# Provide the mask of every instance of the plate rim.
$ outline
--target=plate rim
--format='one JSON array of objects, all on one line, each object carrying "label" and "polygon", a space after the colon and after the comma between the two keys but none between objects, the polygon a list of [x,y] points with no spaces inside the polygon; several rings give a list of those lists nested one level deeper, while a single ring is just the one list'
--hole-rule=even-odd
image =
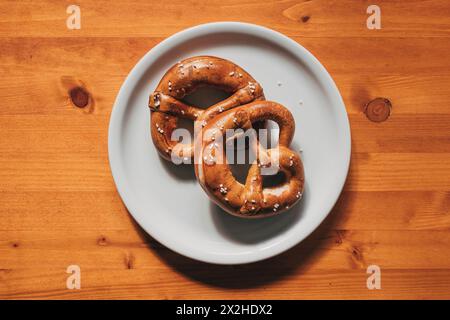
[{"label": "plate rim", "polygon": [[[138,224],[153,238],[171,250],[186,257],[207,263],[218,264],[245,264],[264,260],[280,254],[288,250],[306,239],[327,217],[338,200],[347,179],[350,164],[351,152],[351,136],[350,125],[345,105],[339,90],[331,76],[326,69],[313,54],[297,42],[281,33],[263,26],[248,23],[227,21],[202,24],[182,30],[168,37],[149,50],[135,65],[128,74],[124,81],[114,102],[110,117],[108,131],[108,158],[112,176],[118,192],[129,213]],[[315,220],[308,232],[298,233],[264,249],[244,255],[224,255],[216,253],[199,252],[179,242],[173,241],[155,228],[150,224],[140,220],[137,213],[138,209],[128,186],[125,172],[121,166],[119,148],[121,120],[126,110],[128,98],[133,91],[133,87],[166,48],[175,46],[189,38],[224,32],[241,33],[258,37],[274,42],[306,61],[308,65],[326,86],[332,99],[340,106],[336,111],[340,118],[338,122],[342,125],[344,130],[343,147],[345,166],[332,201],[328,201],[323,216]]]}]

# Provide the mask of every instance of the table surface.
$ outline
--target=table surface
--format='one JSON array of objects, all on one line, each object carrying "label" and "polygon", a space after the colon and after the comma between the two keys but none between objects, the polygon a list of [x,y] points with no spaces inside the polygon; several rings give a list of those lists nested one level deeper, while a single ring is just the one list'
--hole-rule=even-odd
[{"label": "table surface", "polygon": [[[110,1],[76,1],[81,9],[81,30],[69,30],[66,26],[68,2],[43,1],[27,4],[10,1],[0,1],[0,102],[0,299],[19,298],[133,298],[166,299],[257,298],[272,299],[333,298],[450,298],[450,3],[446,1],[375,1],[381,8],[381,30],[369,30],[366,26],[368,1],[274,1],[234,0]],[[133,221],[117,193],[108,162],[107,130],[113,102],[124,79],[135,64],[150,48],[177,31],[202,23],[225,20],[256,23],[284,33],[312,52],[326,67],[336,82],[345,102],[352,129],[352,158],[350,171],[343,193],[328,218],[307,240],[275,258],[244,266],[215,266],[194,261],[171,252],[149,236]],[[365,104],[377,97],[388,98],[392,104],[391,116],[384,122],[372,122],[365,114]],[[66,289],[67,267],[73,263],[81,267],[81,290]],[[381,290],[367,290],[368,265],[378,265],[381,269]]]}]

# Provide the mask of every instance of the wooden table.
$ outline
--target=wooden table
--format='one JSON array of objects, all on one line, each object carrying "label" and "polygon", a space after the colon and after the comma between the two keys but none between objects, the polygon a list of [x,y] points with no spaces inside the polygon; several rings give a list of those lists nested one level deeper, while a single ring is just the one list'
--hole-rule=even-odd
[{"label": "wooden table", "polygon": [[[69,30],[66,26],[68,1],[0,2],[0,104],[0,299],[19,298],[137,298],[154,299],[205,298],[264,298],[283,299],[324,298],[450,298],[450,4],[446,1],[373,1],[381,7],[382,30],[370,30],[366,28],[367,8],[372,1],[238,1],[233,0],[111,1],[76,1],[81,9],[81,30]],[[276,258],[245,266],[213,266],[190,260],[168,250],[143,232],[129,215],[116,190],[109,167],[107,153],[107,130],[113,102],[125,77],[138,60],[152,47],[171,34],[197,24],[225,20],[252,22],[275,29],[298,41],[321,61],[335,80],[345,101],[352,128],[352,159],[350,173],[343,193],[329,217],[307,240]],[[365,115],[365,105],[377,96],[389,99],[393,109],[385,122],[373,122]],[[66,268],[73,263],[81,267],[81,290],[68,290]],[[368,265],[378,265],[381,269],[381,290],[367,290]]]}]

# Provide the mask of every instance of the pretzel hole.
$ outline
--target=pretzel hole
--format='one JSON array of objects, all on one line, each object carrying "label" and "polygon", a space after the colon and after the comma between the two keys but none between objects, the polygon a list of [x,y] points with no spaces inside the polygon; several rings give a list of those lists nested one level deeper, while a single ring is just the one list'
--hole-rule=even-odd
[{"label": "pretzel hole", "polygon": [[194,106],[205,109],[217,103],[226,99],[231,96],[231,94],[222,90],[221,89],[209,86],[199,88],[193,92],[185,96],[182,100],[186,104]]},{"label": "pretzel hole", "polygon": [[249,170],[251,165],[249,164],[234,164],[230,165],[231,172],[236,181],[240,182],[241,184],[245,184]]},{"label": "pretzel hole", "polygon": [[245,184],[247,177],[251,164],[255,161],[256,157],[253,151],[249,146],[249,140],[247,137],[245,140],[245,148],[237,148],[237,139],[232,141],[232,145],[227,146],[225,150],[226,158],[232,174],[237,181],[243,184]]},{"label": "pretzel hole", "polygon": [[[258,134],[258,138],[263,147],[267,149],[273,148],[277,146],[278,145],[279,137],[279,132],[280,130],[278,125],[275,121],[271,120],[268,120],[264,122],[260,122],[253,124],[254,128],[257,130]],[[260,130],[262,129],[267,129],[265,130]],[[259,127],[257,126],[259,123]]]},{"label": "pretzel hole", "polygon": [[[184,129],[189,131],[190,138],[194,136],[194,122],[191,120],[184,118],[178,118],[177,127],[178,128]],[[190,144],[190,141],[177,141],[180,142],[183,144]]]},{"label": "pretzel hole", "polygon": [[284,184],[287,182],[287,178],[285,173],[282,171],[280,171],[274,175],[264,175],[262,176],[263,180],[263,188],[273,188]]}]

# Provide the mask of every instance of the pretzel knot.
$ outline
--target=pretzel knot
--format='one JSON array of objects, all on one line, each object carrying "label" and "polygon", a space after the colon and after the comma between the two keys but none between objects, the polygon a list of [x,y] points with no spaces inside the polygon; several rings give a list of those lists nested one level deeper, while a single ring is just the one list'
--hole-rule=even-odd
[{"label": "pretzel knot", "polygon": [[[193,143],[183,143],[172,140],[172,134],[178,126],[178,118],[185,118],[195,121],[194,128],[197,132],[216,116],[230,109],[258,100],[264,100],[263,88],[246,71],[230,61],[210,56],[200,56],[184,60],[171,67],[161,80],[155,91],[150,95],[149,104],[151,111],[151,133],[154,144],[161,156],[168,160],[172,159],[172,151],[178,157],[190,160],[194,154]],[[233,93],[230,97],[213,105],[207,109],[203,109],[181,102],[184,97],[202,86],[209,86],[218,88],[228,93]]]},{"label": "pretzel knot", "polygon": [[[268,101],[257,101],[244,106],[238,107],[223,113],[210,121],[204,128],[195,141],[195,146],[200,151],[196,153],[195,170],[198,181],[213,201],[226,211],[236,216],[253,218],[269,216],[281,213],[297,202],[302,196],[304,188],[304,174],[302,162],[299,155],[289,148],[295,129],[295,122],[290,112],[280,104]],[[278,146],[266,150],[257,139],[251,140],[250,146],[256,153],[256,158],[251,165],[245,183],[241,184],[233,175],[226,156],[225,151],[217,141],[222,141],[228,130],[240,128],[245,129],[252,129],[252,124],[264,120],[271,120],[277,123],[279,127],[279,139]],[[285,178],[279,185],[268,187],[263,187],[263,170],[270,166],[275,167],[275,173],[282,172]]]}]

